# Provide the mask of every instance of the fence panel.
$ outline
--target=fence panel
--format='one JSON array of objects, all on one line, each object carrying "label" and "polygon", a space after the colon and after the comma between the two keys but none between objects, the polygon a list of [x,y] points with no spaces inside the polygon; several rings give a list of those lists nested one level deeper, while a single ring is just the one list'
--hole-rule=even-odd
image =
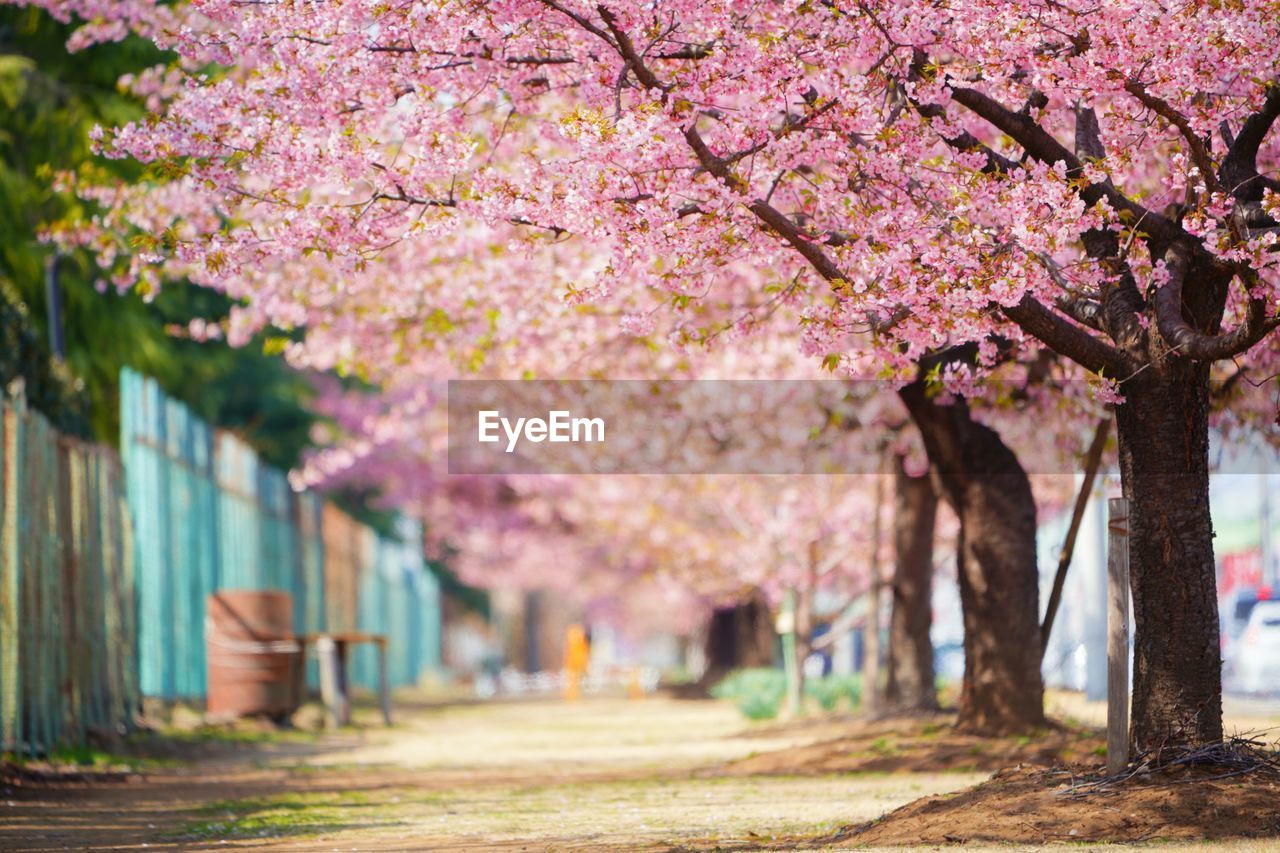
[{"label": "fence panel", "polygon": [[167,398],[154,382],[126,370],[121,379],[122,441],[129,503],[132,510],[137,548],[138,634],[142,690],[145,696],[173,699],[203,695],[205,672],[203,632],[204,600],[215,588],[222,543],[217,539],[218,519],[217,488],[213,466],[212,431],[181,404]]},{"label": "fence panel", "polygon": [[[204,604],[209,594],[222,589],[279,589],[292,594],[296,633],[368,631],[388,634],[392,656],[390,669],[394,685],[415,683],[423,670],[439,666],[439,595],[425,595],[435,578],[423,579],[421,529],[408,524],[399,539],[383,538],[310,492],[293,493],[284,473],[264,464],[249,446],[231,434],[210,429],[185,406],[164,396],[153,381],[126,370],[122,378],[122,444],[138,548],[138,639],[142,654],[142,695],[168,700],[201,699],[205,695]],[[353,681],[366,687],[376,686],[377,668],[372,649],[363,649],[353,659]],[[316,667],[308,664],[308,684],[318,686]]]},{"label": "fence panel", "polygon": [[[426,568],[423,557],[421,527],[402,519],[398,526],[395,538],[379,536],[369,532],[364,551],[364,562],[360,569],[358,626],[360,631],[383,634],[388,637],[388,680],[393,687],[417,684],[425,673],[440,669],[440,605],[437,580]],[[370,689],[376,689],[378,676],[376,652],[371,646],[355,650],[352,667],[352,683]]]},{"label": "fence panel", "polygon": [[135,724],[139,698],[133,595],[131,537],[125,508],[122,472],[118,457],[111,450],[65,438],[20,400],[3,402],[0,432],[0,749],[22,755],[44,755],[57,748],[84,744],[90,734],[127,730]]},{"label": "fence panel", "polygon": [[[292,492],[283,473],[265,466],[241,440],[215,431],[143,377],[127,370],[122,375],[122,460],[112,450],[63,437],[20,400],[0,404],[0,751],[40,756],[60,747],[82,745],[96,732],[126,731],[135,726],[142,697],[201,699],[206,693],[204,610],[208,594],[226,588],[281,589],[292,593],[297,633],[365,630],[389,635],[389,675],[394,686],[415,683],[424,671],[439,666],[439,593],[434,577],[423,569],[420,529],[405,524],[397,538],[380,537],[313,494]],[[372,689],[377,682],[376,660],[367,648],[353,660],[353,680]],[[317,685],[315,666],[308,666],[309,683]]]},{"label": "fence panel", "polygon": [[327,504],[322,511],[322,530],[325,595],[324,609],[327,629],[336,632],[351,632],[357,629],[359,622],[358,605],[361,568],[365,559],[362,548],[365,535],[364,528],[336,507]]}]

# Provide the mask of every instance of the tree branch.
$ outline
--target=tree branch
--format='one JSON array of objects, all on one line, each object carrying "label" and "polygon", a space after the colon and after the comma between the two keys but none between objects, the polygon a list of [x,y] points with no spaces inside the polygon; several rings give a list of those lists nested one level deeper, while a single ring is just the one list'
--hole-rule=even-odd
[{"label": "tree branch", "polygon": [[1076,362],[1092,372],[1116,377],[1125,374],[1129,365],[1129,359],[1123,352],[1109,345],[1045,306],[1029,294],[1025,294],[1017,305],[1000,307],[1001,312],[1026,332],[1032,335],[1062,355]]},{"label": "tree branch", "polygon": [[1099,122],[1096,113],[1092,107],[1083,107],[1078,104],[1075,108],[1075,149],[1077,156],[1083,159],[1098,160],[1105,157],[1105,150],[1102,142]]},{"label": "tree branch", "polygon": [[1204,139],[1198,136],[1188,120],[1170,104],[1159,97],[1147,91],[1146,87],[1138,81],[1131,80],[1125,83],[1125,89],[1151,111],[1162,117],[1177,129],[1187,143],[1190,150],[1192,160],[1200,172],[1208,190],[1216,193],[1222,189]]},{"label": "tree branch", "polygon": [[1267,96],[1262,107],[1246,119],[1239,132],[1231,143],[1221,165],[1219,176],[1223,185],[1241,202],[1261,201],[1264,189],[1268,188],[1280,193],[1280,182],[1260,176],[1257,169],[1257,156],[1260,148],[1272,126],[1280,115],[1280,81],[1274,81],[1269,87]]},{"label": "tree branch", "polygon": [[[962,131],[954,136],[942,136],[943,141],[953,148],[963,152],[977,152],[982,154],[988,159],[982,171],[986,173],[1009,173],[1017,166],[1016,162],[1005,157],[979,140],[967,131]],[[912,99],[910,99],[918,114],[927,119],[945,116],[945,110],[940,106],[933,104],[922,104]]]},{"label": "tree branch", "polygon": [[1096,331],[1103,332],[1102,322],[1103,310],[1101,304],[1094,300],[1081,297],[1066,296],[1055,300],[1055,306],[1063,313],[1078,323]]},{"label": "tree branch", "polygon": [[[644,62],[629,35],[618,26],[617,19],[613,12],[602,4],[597,6],[597,10],[605,24],[619,53],[637,79],[645,88],[656,89],[662,92],[664,103],[672,85],[662,83]],[[545,3],[553,0],[544,0]]]},{"label": "tree branch", "polygon": [[[1121,350],[1132,349],[1141,339],[1144,333],[1137,319],[1145,304],[1128,263],[1123,257],[1118,237],[1114,231],[1106,227],[1087,230],[1080,236],[1087,255],[1117,273],[1114,283],[1103,285],[1099,314],[1091,317],[1098,322],[1098,329],[1107,333]],[[1075,153],[1082,160],[1100,160],[1106,156],[1097,115],[1093,109],[1077,104],[1075,110]],[[1079,320],[1069,309],[1062,309]]]},{"label": "tree branch", "polygon": [[606,32],[581,15],[566,8],[554,0],[540,0],[543,4],[559,12],[572,20],[584,29],[600,38],[607,44],[616,48],[617,46]]},{"label": "tree branch", "polygon": [[1194,328],[1182,315],[1182,293],[1191,265],[1190,251],[1183,244],[1173,244],[1166,250],[1164,258],[1169,275],[1168,282],[1156,289],[1154,300],[1159,331],[1169,346],[1188,358],[1212,361],[1244,353],[1280,324],[1280,318],[1266,318],[1266,301],[1261,298],[1250,298],[1244,323],[1232,331],[1218,334],[1207,334]]},{"label": "tree branch", "polygon": [[833,99],[800,117],[787,116],[779,129],[771,134],[770,138],[723,158],[727,164],[732,164],[762,151],[772,142],[783,138],[789,134],[805,128],[815,120],[838,105],[838,101]]},{"label": "tree branch", "polygon": [[[845,274],[823,250],[821,246],[781,211],[762,199],[756,199],[745,204],[748,210],[789,244],[827,281],[833,283],[847,281]],[[616,16],[602,5],[597,7],[617,49],[630,70],[645,87],[659,91],[665,101],[672,87],[662,82],[646,65],[631,39],[618,25]],[[746,183],[733,172],[730,161],[713,153],[697,129],[697,120],[700,114],[695,114],[684,134],[687,143],[703,169],[739,194],[746,195]],[[882,320],[869,320],[872,331],[884,331],[894,321],[892,317]]]},{"label": "tree branch", "polygon": [[[953,100],[988,122],[1014,140],[1034,159],[1050,165],[1061,161],[1066,165],[1068,177],[1083,176],[1083,162],[1029,116],[1014,112],[985,94],[974,89],[952,86],[951,91]],[[1129,199],[1109,182],[1102,184],[1088,183],[1079,193],[1089,207],[1104,197],[1113,209],[1129,213],[1135,226],[1141,222],[1149,234],[1165,242],[1170,242],[1182,236],[1181,228],[1168,219]]]}]

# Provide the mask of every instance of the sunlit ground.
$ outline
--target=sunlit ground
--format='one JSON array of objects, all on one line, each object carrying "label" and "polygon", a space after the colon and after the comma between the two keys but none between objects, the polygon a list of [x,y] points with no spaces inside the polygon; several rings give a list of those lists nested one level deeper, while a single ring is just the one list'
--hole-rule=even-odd
[{"label": "sunlit ground", "polygon": [[[430,850],[523,850],[660,849],[696,841],[703,849],[716,840],[731,845],[765,842],[778,835],[817,835],[873,818],[916,798],[965,788],[986,777],[977,773],[872,774],[814,777],[719,777],[715,767],[726,761],[835,735],[839,727],[828,725],[783,729],[749,724],[725,703],[643,699],[593,699],[573,704],[552,700],[434,706],[407,696],[398,708],[395,728],[368,725],[341,735],[255,739],[210,762],[150,768],[144,778],[68,790],[12,793],[0,822],[0,849],[149,849]],[[1090,706],[1069,695],[1054,694],[1051,701],[1078,719],[1089,719]],[[1234,850],[1280,850],[1277,844],[1241,843]]]}]

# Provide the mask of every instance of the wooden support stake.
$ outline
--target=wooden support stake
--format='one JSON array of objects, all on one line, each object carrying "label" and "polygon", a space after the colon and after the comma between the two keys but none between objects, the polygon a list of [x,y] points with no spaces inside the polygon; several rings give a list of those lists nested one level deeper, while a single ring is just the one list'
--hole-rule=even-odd
[{"label": "wooden support stake", "polygon": [[1122,498],[1109,499],[1108,586],[1108,602],[1107,619],[1108,635],[1107,658],[1108,663],[1107,756],[1107,773],[1114,776],[1124,770],[1128,762],[1129,659],[1128,636],[1129,614],[1129,500]]},{"label": "wooden support stake", "polygon": [[385,726],[390,726],[392,723],[390,697],[387,672],[387,644],[385,640],[377,643],[379,672],[379,694],[381,710]]},{"label": "wooden support stake", "polygon": [[1051,632],[1060,603],[1068,570],[1072,561],[1075,545],[1083,517],[1091,496],[1096,475],[1100,467],[1112,418],[1109,413],[1097,426],[1094,437],[1086,456],[1083,479],[1077,496],[1069,526],[1063,545],[1043,623],[1041,627],[1042,659],[1048,648]]}]

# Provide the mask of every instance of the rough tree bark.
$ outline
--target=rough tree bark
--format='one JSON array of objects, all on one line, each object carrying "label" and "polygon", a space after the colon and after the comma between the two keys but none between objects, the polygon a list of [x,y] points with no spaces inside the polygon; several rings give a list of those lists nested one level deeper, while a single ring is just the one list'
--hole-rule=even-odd
[{"label": "rough tree bark", "polygon": [[900,395],[919,429],[932,466],[937,472],[943,495],[959,516],[961,531],[957,557],[964,630],[965,670],[959,703],[959,724],[963,729],[990,734],[1025,732],[1045,725],[1040,657],[1035,506],[1029,480],[1012,452],[992,429],[975,422],[963,400],[942,406],[930,398],[922,380],[902,388]]},{"label": "rough tree bark", "polygon": [[1209,385],[1207,364],[1180,361],[1151,376],[1136,377],[1123,387],[1129,401],[1117,407],[1123,492],[1130,501],[1130,558],[1135,626],[1134,673],[1131,739],[1139,750],[1170,744],[1215,742],[1222,738],[1221,669],[1215,564],[1209,503],[1208,440]]},{"label": "rough tree bark", "polygon": [[937,496],[930,476],[911,477],[907,473],[899,456],[896,463],[894,525],[895,567],[892,585],[892,607],[890,623],[888,668],[885,701],[888,708],[901,711],[929,711],[938,709],[932,645],[930,635],[932,612],[933,547],[937,505]]}]

